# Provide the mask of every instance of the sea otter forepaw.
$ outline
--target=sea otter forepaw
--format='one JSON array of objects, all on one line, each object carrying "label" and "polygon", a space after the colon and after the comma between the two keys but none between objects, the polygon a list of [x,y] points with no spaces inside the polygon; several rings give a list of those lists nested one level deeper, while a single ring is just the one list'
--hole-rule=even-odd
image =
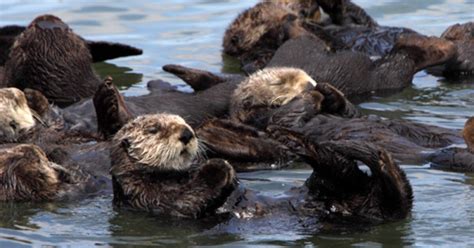
[{"label": "sea otter forepaw", "polygon": [[234,168],[226,161],[221,159],[209,159],[206,163],[199,171],[199,178],[203,179],[207,185],[211,188],[215,189],[219,189],[231,187],[235,187],[237,182],[236,175]]},{"label": "sea otter forepaw", "polygon": [[327,113],[335,114],[342,113],[344,110],[346,106],[346,99],[343,93],[329,83],[318,83],[315,88],[315,90],[319,92],[324,96],[324,100],[322,102],[321,111]]}]

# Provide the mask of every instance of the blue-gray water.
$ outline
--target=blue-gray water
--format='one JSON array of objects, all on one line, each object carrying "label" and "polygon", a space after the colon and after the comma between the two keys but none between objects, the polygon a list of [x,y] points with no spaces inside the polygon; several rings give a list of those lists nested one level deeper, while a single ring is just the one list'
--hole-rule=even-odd
[{"label": "blue-gray water", "polygon": [[[197,222],[160,220],[145,214],[130,213],[114,210],[111,204],[111,197],[96,198],[74,203],[22,204],[0,204],[0,247],[55,245],[64,246],[192,245],[207,246],[228,244],[238,246],[248,245],[275,246],[294,245],[303,246],[363,246],[380,247],[417,246],[474,247],[474,175],[430,170],[428,165],[403,165],[415,190],[415,204],[412,218],[405,221],[378,226],[366,231],[359,232],[304,235],[291,231],[291,226],[286,233],[233,233],[226,235],[210,236],[202,233],[207,228]],[[235,71],[235,66],[228,62],[224,65],[221,53],[221,38],[226,27],[240,11],[255,4],[257,0],[170,0],[96,1],[74,0],[43,1],[0,0],[0,26],[11,24],[25,25],[39,14],[51,13],[59,16],[71,26],[76,32],[89,39],[115,41],[134,45],[145,50],[142,56],[118,59],[99,64],[95,67],[101,75],[112,75],[128,95],[146,93],[144,86],[148,80],[158,78],[179,84],[179,80],[163,72],[161,66],[168,63],[176,63],[213,71]],[[367,112],[393,118],[400,118],[452,128],[461,128],[468,117],[474,115],[474,83],[448,82],[421,72],[416,75],[413,86],[394,96],[372,100],[360,105]],[[380,24],[395,26],[405,26],[430,35],[440,35],[446,27],[455,23],[474,20],[474,0],[419,0],[415,1],[387,0],[378,1],[358,0]],[[286,170],[282,171],[253,173],[242,176],[271,179],[267,182],[243,181],[250,187],[275,195],[291,186],[301,184],[311,171],[305,170]]]}]

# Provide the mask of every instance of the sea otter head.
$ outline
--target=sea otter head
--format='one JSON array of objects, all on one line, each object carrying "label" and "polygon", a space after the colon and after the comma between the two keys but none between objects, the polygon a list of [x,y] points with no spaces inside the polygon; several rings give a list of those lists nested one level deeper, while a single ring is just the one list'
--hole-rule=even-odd
[{"label": "sea otter head", "polygon": [[14,141],[18,137],[19,133],[27,130],[33,127],[35,123],[32,112],[28,106],[27,101],[25,94],[21,91],[15,88],[4,88],[0,90],[0,141],[4,141],[9,142]]},{"label": "sea otter head", "polygon": [[[239,86],[234,92],[231,101],[231,116],[237,120],[244,121],[245,117],[245,112],[254,108],[265,107],[269,108],[278,107],[287,104],[296,97],[301,95],[305,91],[314,88],[316,85],[316,81],[309,76],[306,72],[300,69],[283,67],[276,67],[274,68],[267,68],[251,75],[243,82]],[[244,116],[240,116],[242,113]]]},{"label": "sea otter head", "polygon": [[28,201],[49,200],[57,196],[65,169],[58,165],[49,161],[45,153],[38,146],[27,144],[12,147],[0,149],[0,185],[5,188],[0,188],[0,192],[3,191],[2,197],[0,195],[0,200],[9,201]]},{"label": "sea otter head", "polygon": [[225,33],[223,40],[223,47],[226,54],[233,56],[240,56],[248,52],[255,52],[256,49],[263,49],[275,50],[288,39],[307,33],[298,23],[298,14],[289,8],[282,5],[267,1],[258,4],[242,13],[230,24]]},{"label": "sea otter head", "polygon": [[470,117],[465,124],[463,131],[463,136],[467,145],[468,148],[471,153],[474,153],[474,117]]},{"label": "sea otter head", "polygon": [[66,24],[59,18],[53,15],[42,15],[37,17],[32,21],[28,27],[29,28],[51,29],[55,29],[57,28],[63,30],[70,30],[67,24]]},{"label": "sea otter head", "polygon": [[120,129],[114,137],[114,140],[124,148],[128,156],[140,164],[156,169],[165,171],[170,170],[183,170],[189,168],[191,160],[197,155],[198,149],[198,141],[192,128],[179,116],[170,114],[155,114],[140,116],[128,123]]}]

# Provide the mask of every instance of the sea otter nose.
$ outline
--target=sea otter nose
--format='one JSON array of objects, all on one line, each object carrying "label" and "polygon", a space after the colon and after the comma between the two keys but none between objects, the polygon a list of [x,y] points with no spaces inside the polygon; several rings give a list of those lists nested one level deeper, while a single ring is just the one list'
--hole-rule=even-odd
[{"label": "sea otter nose", "polygon": [[180,138],[179,136],[179,140],[185,145],[187,145],[194,136],[194,135],[190,129],[186,128],[182,131]]}]

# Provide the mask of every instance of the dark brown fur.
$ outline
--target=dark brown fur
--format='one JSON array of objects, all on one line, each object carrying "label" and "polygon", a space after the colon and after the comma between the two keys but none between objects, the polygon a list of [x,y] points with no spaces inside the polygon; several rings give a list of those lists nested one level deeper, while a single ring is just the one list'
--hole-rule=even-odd
[{"label": "dark brown fur", "polygon": [[[142,54],[142,50],[125,44],[116,43],[101,41],[89,41],[84,39],[90,52],[92,56],[93,62],[98,62],[116,58],[120,57],[138,55]],[[9,57],[10,50],[14,43],[16,38],[27,28],[23,26],[11,25],[10,26],[0,27],[0,65],[4,66]]]},{"label": "dark brown fur", "polygon": [[329,115],[318,115],[310,121],[306,123],[304,127],[295,129],[309,139],[315,142],[319,142],[333,140],[337,141],[344,140],[350,140],[364,142],[370,142],[378,146],[383,148],[392,154],[395,159],[405,162],[422,162],[426,160],[426,152],[431,151],[436,148],[444,147],[451,144],[462,142],[456,131],[443,128],[409,122],[402,120],[384,120],[378,117],[372,116],[348,119]]},{"label": "dark brown fur", "polygon": [[470,117],[466,122],[462,132],[464,140],[467,146],[467,149],[457,147],[445,148],[432,154],[427,159],[432,163],[432,167],[439,169],[456,171],[463,172],[474,172],[474,117]]},{"label": "dark brown fur", "polygon": [[377,22],[370,17],[362,8],[348,0],[318,0],[318,2],[321,7],[330,17],[333,23],[337,25],[360,25],[370,27],[376,27],[378,26]]},{"label": "dark brown fur", "polygon": [[435,68],[431,68],[428,72],[441,76],[458,78],[456,77],[472,77],[474,74],[474,60],[473,62],[474,55],[474,22],[468,22],[461,24],[456,24],[449,27],[445,30],[441,36],[441,38],[451,41],[455,44],[457,48],[457,52],[456,57],[447,62],[446,64]]},{"label": "dark brown fur", "polygon": [[313,37],[302,37],[290,40],[279,48],[267,67],[277,67],[286,66],[299,68],[304,70],[314,79],[318,82],[329,82],[350,98],[356,96],[362,96],[376,92],[387,92],[399,90],[411,84],[413,76],[416,72],[428,66],[445,62],[454,56],[455,48],[451,42],[446,42],[438,38],[418,36],[411,36],[399,40],[392,52],[378,60],[372,61],[367,55],[350,51],[331,53],[321,51]]},{"label": "dark brown fur", "polygon": [[[193,83],[203,86],[203,90],[192,93],[180,92],[167,83],[160,81],[153,81],[149,82],[150,94],[142,96],[132,97],[125,97],[124,101],[118,100],[123,98],[115,87],[107,83],[100,86],[94,97],[94,103],[89,100],[69,107],[64,110],[64,116],[67,123],[75,129],[92,132],[96,131],[96,113],[90,110],[95,104],[97,113],[112,119],[99,119],[99,128],[103,135],[108,136],[116,131],[127,119],[125,112],[130,112],[132,117],[144,114],[165,112],[179,115],[183,117],[191,126],[196,127],[209,118],[227,116],[230,102],[230,97],[237,85],[242,79],[242,77],[222,77],[208,72],[206,75],[211,75],[218,80],[215,85],[209,81],[207,77],[194,76],[196,72],[200,71],[188,68],[169,66],[175,68],[179,68],[179,73],[187,78],[201,78],[205,81],[193,81]],[[113,115],[103,115],[108,112],[113,113],[115,109],[120,110],[118,115],[112,118]],[[120,102],[120,107],[116,105]],[[129,111],[124,111],[126,107]]]},{"label": "dark brown fur", "polygon": [[85,42],[80,37],[73,33],[69,27],[57,17],[49,15],[45,15],[36,18],[20,36],[18,36],[11,50],[9,59],[5,65],[5,76],[4,80],[8,86],[16,87],[21,89],[28,88],[34,89],[41,92],[52,102],[62,106],[70,104],[93,95],[99,83],[99,81],[91,66],[92,58]]},{"label": "dark brown fur", "polygon": [[56,164],[49,160],[44,152],[36,145],[1,145],[0,150],[0,201],[22,201],[33,202],[73,199],[95,193],[97,190],[95,181],[91,175],[83,172],[73,164],[61,165]]},{"label": "dark brown fur", "polygon": [[235,180],[235,175],[231,166],[224,161],[216,159],[207,161],[207,162],[194,170],[178,171],[163,171],[158,168],[152,168],[146,165],[141,164],[127,154],[123,143],[119,143],[114,144],[111,152],[112,166],[111,170],[114,190],[114,203],[116,206],[151,212],[155,214],[160,215],[188,218],[199,218],[207,215],[214,214],[216,209],[222,205],[234,188]]}]

